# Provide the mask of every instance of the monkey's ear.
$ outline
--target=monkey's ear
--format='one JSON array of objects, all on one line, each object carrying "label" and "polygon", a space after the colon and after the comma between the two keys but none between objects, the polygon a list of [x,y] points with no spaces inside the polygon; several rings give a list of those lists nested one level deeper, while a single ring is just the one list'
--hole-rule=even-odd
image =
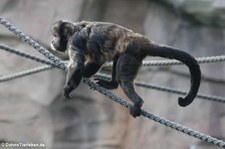
[{"label": "monkey's ear", "polygon": [[63,20],[59,20],[55,22],[53,26],[53,31],[54,29],[55,28],[59,28],[59,27],[63,22]]},{"label": "monkey's ear", "polygon": [[62,24],[63,22],[63,20],[59,20],[55,23],[58,24]]}]

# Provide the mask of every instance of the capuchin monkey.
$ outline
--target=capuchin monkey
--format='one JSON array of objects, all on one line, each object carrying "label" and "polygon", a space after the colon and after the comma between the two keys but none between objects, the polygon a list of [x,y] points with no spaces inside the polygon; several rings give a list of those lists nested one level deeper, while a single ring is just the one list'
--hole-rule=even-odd
[{"label": "capuchin monkey", "polygon": [[112,76],[111,82],[97,78],[97,84],[107,89],[116,89],[120,85],[124,92],[133,103],[134,104],[130,110],[131,115],[135,117],[140,115],[143,102],[142,98],[137,94],[134,88],[133,82],[137,74],[139,69],[142,64],[142,60],[147,56],[157,56],[171,59],[175,59],[185,64],[189,69],[191,77],[190,89],[185,98],[179,98],[178,102],[180,106],[184,107],[190,104],[196,96],[200,85],[201,75],[200,67],[194,57],[187,53],[169,46],[161,45],[152,41],[148,38],[140,34],[132,32],[133,31],[116,24],[104,22],[89,22],[85,21],[73,23],[69,21],[59,20],[54,25],[52,29],[53,38],[51,46],[55,54],[60,58],[67,59],[69,60],[68,67],[68,72],[66,82],[64,88],[64,96],[70,99],[70,93],[78,86],[83,76],[89,78],[97,72],[105,62],[113,61]]}]

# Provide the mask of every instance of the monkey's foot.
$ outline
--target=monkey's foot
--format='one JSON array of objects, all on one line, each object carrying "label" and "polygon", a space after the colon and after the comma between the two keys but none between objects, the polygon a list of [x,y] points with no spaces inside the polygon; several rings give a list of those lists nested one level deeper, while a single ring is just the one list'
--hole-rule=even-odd
[{"label": "monkey's foot", "polygon": [[136,117],[141,115],[141,108],[136,106],[132,106],[130,109],[130,113],[135,119]]},{"label": "monkey's foot", "polygon": [[118,87],[118,83],[115,81],[108,81],[97,78],[93,79],[97,81],[96,83],[101,86],[107,89],[116,89]]}]

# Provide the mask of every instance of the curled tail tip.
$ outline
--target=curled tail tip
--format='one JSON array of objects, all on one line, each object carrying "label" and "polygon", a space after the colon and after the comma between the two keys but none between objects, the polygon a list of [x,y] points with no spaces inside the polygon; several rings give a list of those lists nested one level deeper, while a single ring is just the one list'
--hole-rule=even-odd
[{"label": "curled tail tip", "polygon": [[178,99],[178,103],[181,107],[185,107],[192,103],[193,99],[192,99],[185,97],[186,98],[179,97]]}]

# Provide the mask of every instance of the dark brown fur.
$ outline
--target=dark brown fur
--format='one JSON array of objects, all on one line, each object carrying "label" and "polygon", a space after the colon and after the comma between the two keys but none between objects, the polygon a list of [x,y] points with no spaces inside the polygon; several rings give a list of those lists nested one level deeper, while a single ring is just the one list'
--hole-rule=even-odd
[{"label": "dark brown fur", "polygon": [[86,22],[86,21],[74,23],[67,21],[59,21],[54,24],[53,31],[53,35],[54,37],[52,43],[53,53],[62,58],[69,59],[67,79],[64,89],[64,95],[70,99],[69,93],[79,85],[82,77],[90,77],[97,72],[106,61],[113,61],[112,81],[96,79],[98,84],[108,89],[115,89],[120,85],[124,92],[131,100],[134,104],[130,111],[133,116],[135,117],[140,115],[140,109],[143,103],[143,101],[134,89],[133,82],[136,76],[144,58],[147,56],[157,56],[179,60],[188,66],[191,74],[191,86],[189,92],[185,98],[179,98],[179,105],[186,106],[192,102],[198,92],[201,76],[200,68],[197,62],[192,56],[185,52],[166,46],[155,43],[146,37],[116,24],[104,22]]}]

